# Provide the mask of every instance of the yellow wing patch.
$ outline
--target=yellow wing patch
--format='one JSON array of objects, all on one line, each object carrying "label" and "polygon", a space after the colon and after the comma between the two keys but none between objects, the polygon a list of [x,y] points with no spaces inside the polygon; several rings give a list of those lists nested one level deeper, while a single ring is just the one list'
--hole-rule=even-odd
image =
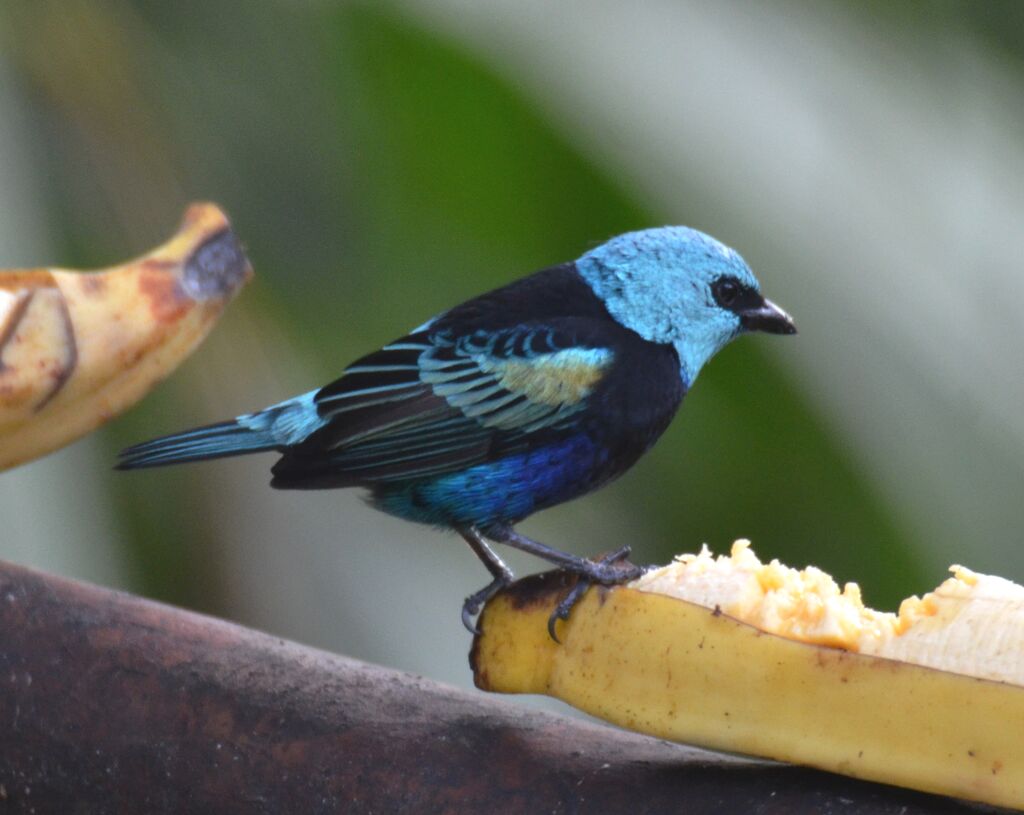
[{"label": "yellow wing patch", "polygon": [[587,397],[602,378],[612,361],[613,354],[606,349],[567,349],[528,360],[508,360],[494,366],[499,382],[506,390],[522,394],[535,403],[555,407],[577,404]]}]

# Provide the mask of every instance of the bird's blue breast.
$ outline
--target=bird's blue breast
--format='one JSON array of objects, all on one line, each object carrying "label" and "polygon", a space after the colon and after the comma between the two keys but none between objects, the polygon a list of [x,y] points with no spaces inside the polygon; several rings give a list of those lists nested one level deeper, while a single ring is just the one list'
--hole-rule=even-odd
[{"label": "bird's blue breast", "polygon": [[595,488],[605,479],[610,453],[584,433],[537,448],[434,478],[379,485],[373,490],[372,503],[381,510],[411,521],[446,527],[472,524],[484,528],[492,524],[513,523],[539,510],[581,495]]}]

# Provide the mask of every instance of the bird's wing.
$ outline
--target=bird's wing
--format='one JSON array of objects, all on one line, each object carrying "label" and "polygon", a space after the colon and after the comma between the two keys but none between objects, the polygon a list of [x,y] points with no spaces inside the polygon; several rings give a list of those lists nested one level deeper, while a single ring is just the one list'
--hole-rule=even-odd
[{"label": "bird's wing", "polygon": [[566,327],[527,324],[494,332],[480,331],[459,335],[449,330],[417,332],[355,362],[338,380],[317,392],[314,401],[324,425],[295,450],[294,465],[303,462],[362,483],[430,476],[470,466],[529,443],[531,434],[568,428],[611,366],[614,355],[610,348],[580,344],[578,332]]}]

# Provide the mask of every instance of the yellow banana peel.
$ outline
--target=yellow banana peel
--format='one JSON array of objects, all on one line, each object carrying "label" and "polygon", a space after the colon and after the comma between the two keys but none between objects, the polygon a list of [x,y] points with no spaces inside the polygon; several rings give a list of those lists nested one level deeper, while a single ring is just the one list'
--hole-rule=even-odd
[{"label": "yellow banana peel", "polygon": [[[547,694],[617,725],[661,738],[820,768],[845,775],[1003,806],[1024,808],[1024,650],[1019,646],[1024,619],[1023,587],[963,570],[925,599],[909,598],[898,617],[862,609],[856,589],[817,591],[820,571],[789,572],[774,562],[733,581],[728,564],[710,567],[706,553],[685,558],[674,575],[661,570],[623,587],[589,589],[567,620],[558,624],[559,645],[548,636],[547,621],[572,580],[559,572],[522,579],[491,599],[482,613],[470,660],[478,688],[497,692]],[[770,633],[722,611],[728,606],[788,636]],[[723,601],[703,606],[671,594]],[[889,649],[898,659],[864,653],[871,648]],[[1012,675],[1013,682],[978,677]],[[843,649],[820,642],[844,642]]]},{"label": "yellow banana peel", "polygon": [[187,209],[180,230],[170,241],[145,256],[113,268],[86,273],[60,269],[0,270],[0,470],[16,466],[67,444],[128,408],[176,368],[204,338],[233,296],[252,275],[252,269],[225,215],[213,204],[195,204]]}]

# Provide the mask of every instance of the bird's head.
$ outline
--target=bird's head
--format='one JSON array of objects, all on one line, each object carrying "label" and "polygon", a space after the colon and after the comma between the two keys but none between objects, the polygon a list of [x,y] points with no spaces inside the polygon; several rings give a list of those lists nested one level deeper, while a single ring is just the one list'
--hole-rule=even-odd
[{"label": "bird's head", "polygon": [[744,331],[761,331],[779,334],[796,334],[796,327],[788,314],[762,296],[758,280],[738,253],[705,234],[687,227],[669,226],[622,234],[585,254],[576,263],[577,270],[603,302],[614,319],[649,341],[674,345],[678,353],[684,382],[691,384],[705,363],[731,340]]}]

